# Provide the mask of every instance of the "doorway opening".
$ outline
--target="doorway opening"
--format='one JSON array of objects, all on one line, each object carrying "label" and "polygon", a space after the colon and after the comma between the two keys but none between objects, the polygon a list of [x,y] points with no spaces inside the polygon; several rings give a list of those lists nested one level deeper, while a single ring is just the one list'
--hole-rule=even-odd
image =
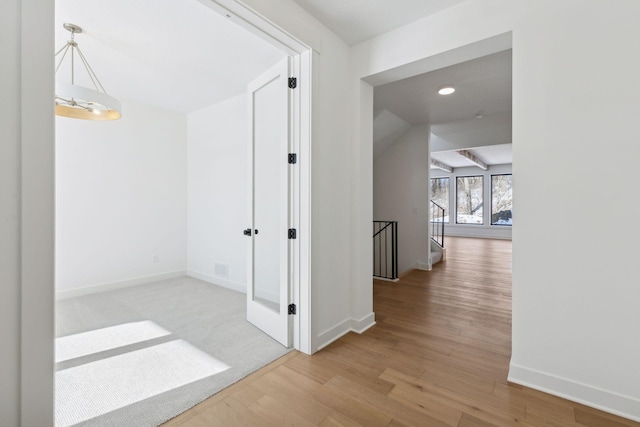
[{"label": "doorway opening", "polygon": [[[500,286],[509,285],[500,298],[507,320],[501,343],[510,347],[511,253],[512,207],[511,106],[511,44],[510,33],[457,49],[459,55],[448,52],[362,79],[371,85],[373,126],[373,219],[397,220],[399,232],[398,247],[400,276],[404,271],[413,286],[420,282],[429,288],[434,283],[429,277],[445,280],[452,290],[440,295],[451,304],[465,305],[465,297],[456,293],[453,288],[461,290],[468,282],[456,284],[461,270],[476,262],[479,274],[495,265],[508,270],[500,279]],[[446,252],[447,239],[453,243],[453,265],[448,265],[443,251],[437,266],[432,243],[434,221],[444,226],[444,248]],[[375,295],[384,295],[390,284],[374,280]],[[445,211],[436,219],[428,205],[433,199]],[[467,265],[462,257],[469,256],[470,250],[488,251],[481,257],[471,256]],[[495,291],[481,283],[476,283],[478,293]],[[437,92],[445,86],[452,86],[454,91],[446,96]],[[414,270],[432,270],[423,273]]]},{"label": "doorway opening", "polygon": [[[247,192],[250,158],[247,152],[251,123],[247,85],[266,69],[285,58],[291,63],[283,79],[298,78],[298,91],[287,94],[284,152],[308,153],[310,114],[303,101],[309,97],[311,52],[304,45],[268,28],[270,24],[234,2],[200,2],[193,0],[185,4],[116,2],[105,8],[78,2],[56,4],[56,25],[71,21],[85,27],[85,38],[77,39],[111,95],[123,99],[123,118],[110,124],[56,119],[57,184],[56,189],[56,290],[60,301],[57,306],[57,384],[66,384],[64,393],[58,390],[55,399],[84,395],[101,407],[73,413],[58,425],[73,424],[123,410],[134,417],[133,402],[149,402],[163,395],[170,401],[192,404],[183,398],[187,387],[212,390],[207,379],[227,376],[227,385],[238,379],[230,375],[234,364],[245,365],[230,353],[226,356],[211,354],[212,349],[230,349],[241,334],[230,327],[246,320],[247,297],[237,298],[238,292],[247,293],[247,273],[254,265],[246,258],[248,242],[242,232],[250,221]],[[298,317],[285,318],[285,347],[271,353],[274,358],[289,346],[309,353],[308,289],[301,287],[300,277],[309,263],[299,250],[309,242],[304,220],[307,209],[299,199],[306,178],[303,161],[295,168],[288,165],[285,183],[286,207],[280,214],[288,228],[300,228],[300,240],[291,242],[282,234],[286,244],[281,312],[287,313],[289,303],[299,306]],[[130,400],[93,396],[77,384],[79,380],[98,376],[111,362],[140,374],[133,362],[138,358],[153,360],[157,370],[166,354],[185,354],[181,358],[203,368],[192,372],[166,366],[161,374],[177,371],[176,381],[160,382],[162,375],[142,375],[140,381],[156,378],[153,390],[134,388]],[[261,333],[248,341],[263,340],[262,350],[272,339]],[[217,44],[232,44],[222,55],[214,52]],[[120,390],[131,384],[133,376],[124,376]],[[230,304],[231,299],[239,303],[240,312]],[[207,85],[210,79],[217,79],[221,84]],[[211,315],[217,310],[221,314],[216,321]],[[219,286],[214,296],[210,283]],[[270,360],[255,363],[256,369]],[[212,338],[216,329],[222,337]],[[240,348],[235,353],[251,353]]]},{"label": "doorway opening", "polygon": [[[455,55],[457,60],[448,62],[432,58],[365,78],[373,86],[373,218],[398,221],[398,269],[400,274],[415,269],[430,270],[438,262],[445,260],[447,236],[511,239],[513,205],[512,201],[511,68],[512,56],[510,37],[505,35],[476,44],[475,49],[464,47],[459,49],[464,55]],[[443,87],[451,87],[449,94],[438,93]],[[483,43],[492,48],[488,48],[478,49]]]}]

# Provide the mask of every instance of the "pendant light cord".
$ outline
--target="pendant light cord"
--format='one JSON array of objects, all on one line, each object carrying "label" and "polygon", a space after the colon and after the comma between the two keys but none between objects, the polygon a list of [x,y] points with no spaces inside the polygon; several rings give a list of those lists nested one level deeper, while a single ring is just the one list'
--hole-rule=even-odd
[{"label": "pendant light cord", "polygon": [[106,94],[106,91],[82,52],[80,48],[74,39],[75,31],[71,31],[71,40],[68,41],[66,45],[61,48],[55,55],[56,57],[61,53],[63,53],[56,67],[55,72],[57,73],[70,48],[71,50],[71,84],[75,85],[75,52],[76,50],[96,90],[100,92],[100,91]]}]

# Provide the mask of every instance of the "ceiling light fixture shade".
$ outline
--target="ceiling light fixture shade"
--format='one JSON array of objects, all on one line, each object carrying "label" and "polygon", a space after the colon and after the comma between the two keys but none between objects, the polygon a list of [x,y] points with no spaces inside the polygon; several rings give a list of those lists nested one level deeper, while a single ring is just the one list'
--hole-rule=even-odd
[{"label": "ceiling light fixture shade", "polygon": [[440,89],[439,89],[438,93],[441,95],[447,95],[451,94],[455,92],[455,88],[448,86],[449,87],[444,87]]},{"label": "ceiling light fixture shade", "polygon": [[[74,39],[74,34],[82,32],[82,28],[73,24],[66,23],[62,26],[71,33],[71,39],[55,54],[56,58],[60,57],[56,69],[56,75],[68,53],[70,52],[71,70],[71,85],[56,81],[55,110],[55,115],[88,120],[116,120],[121,118],[121,105],[119,101],[107,94],[102,85],[81,51]],[[75,85],[75,68],[76,54],[82,63],[96,90]]]}]

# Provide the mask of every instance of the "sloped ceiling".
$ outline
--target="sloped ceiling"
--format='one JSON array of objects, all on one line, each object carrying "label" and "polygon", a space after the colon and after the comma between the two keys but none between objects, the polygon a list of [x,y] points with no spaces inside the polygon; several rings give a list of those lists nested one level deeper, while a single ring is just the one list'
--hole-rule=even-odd
[{"label": "sloped ceiling", "polygon": [[399,139],[407,130],[411,128],[410,124],[386,110],[382,110],[375,115],[373,123],[373,133],[374,137],[373,146],[373,154],[375,158]]},{"label": "sloped ceiling", "polygon": [[[73,23],[83,28],[83,33],[76,35],[75,39],[106,90],[112,96],[128,99],[174,111],[188,113],[245,92],[247,83],[285,56],[282,52],[196,0],[112,0],[106,1],[56,0],[55,37],[56,50],[63,46],[71,34],[62,27],[63,23]],[[70,65],[65,58],[64,66],[57,73],[56,80],[70,81]],[[93,87],[83,71],[76,63],[76,84]]]}]

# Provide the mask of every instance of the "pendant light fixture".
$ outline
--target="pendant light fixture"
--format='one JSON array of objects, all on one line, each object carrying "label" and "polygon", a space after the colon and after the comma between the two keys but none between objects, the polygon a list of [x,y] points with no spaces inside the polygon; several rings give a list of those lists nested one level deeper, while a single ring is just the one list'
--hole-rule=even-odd
[{"label": "pendant light fixture", "polygon": [[[55,55],[56,59],[60,56],[56,69],[56,76],[65,58],[70,53],[71,68],[70,85],[56,80],[55,115],[88,120],[118,120],[121,116],[121,105],[119,101],[108,95],[74,39],[75,33],[82,33],[82,28],[74,24],[66,23],[62,26],[71,33],[71,38]],[[80,61],[94,86],[95,90],[75,85],[75,65],[76,59]]]}]

